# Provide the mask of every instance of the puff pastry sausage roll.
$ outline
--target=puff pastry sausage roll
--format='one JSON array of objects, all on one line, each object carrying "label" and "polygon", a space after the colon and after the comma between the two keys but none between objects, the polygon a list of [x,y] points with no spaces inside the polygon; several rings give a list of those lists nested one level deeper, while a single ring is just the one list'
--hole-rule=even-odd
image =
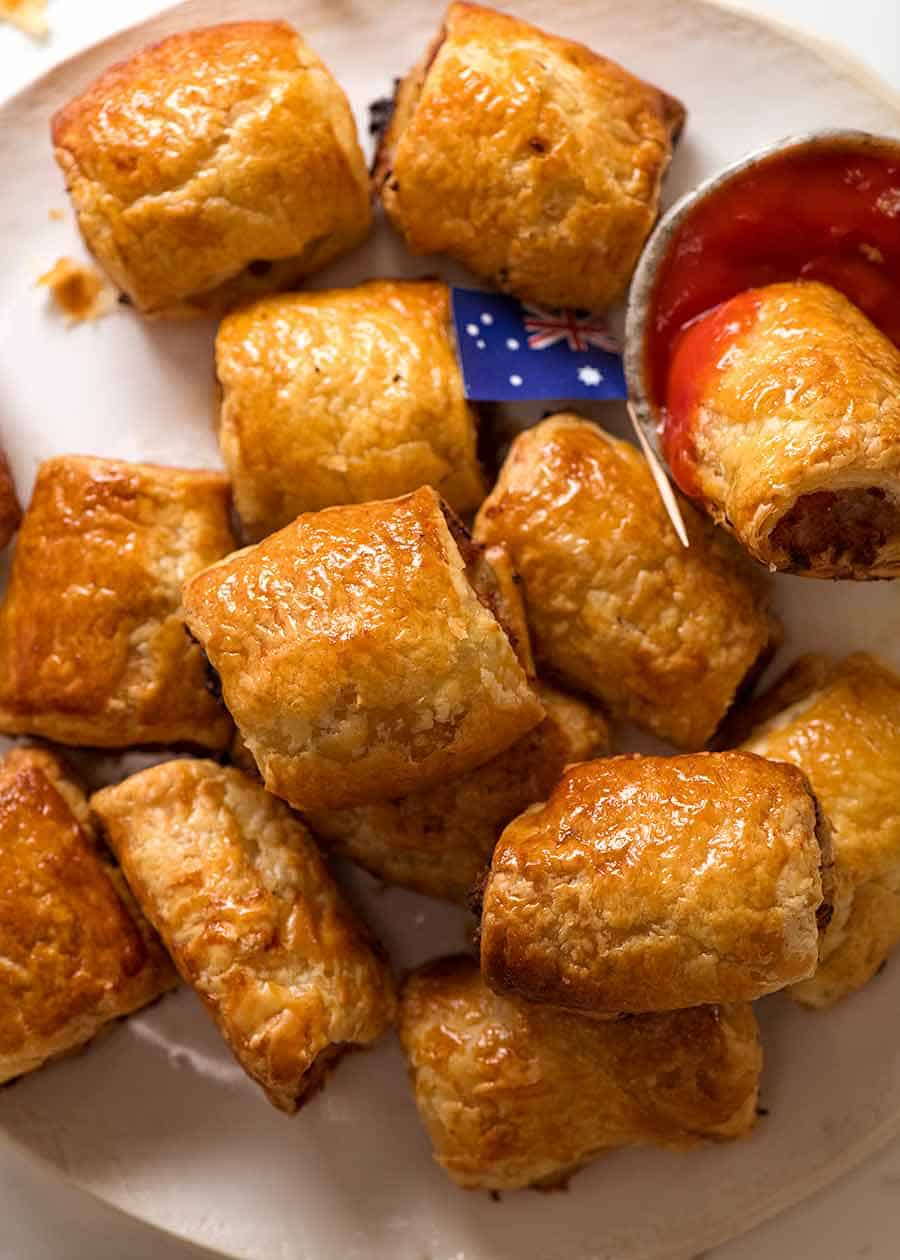
[{"label": "puff pastry sausage roll", "polygon": [[228,483],[222,474],[87,457],[61,456],[42,463],[17,544],[8,591],[0,613],[0,731],[35,734],[64,743],[106,747],[181,742],[219,749],[227,746],[232,728],[227,714],[208,689],[202,652],[187,637],[179,612],[181,581],[231,550]]},{"label": "puff pastry sausage roll", "polygon": [[336,507],[298,517],[290,526],[191,579],[183,591],[187,621],[220,677],[224,698],[268,788],[301,810],[328,809],[394,798],[472,770],[512,744],[540,721],[544,712],[490,603],[491,591],[477,590],[480,555],[430,487],[384,502]]},{"label": "puff pastry sausage roll", "polygon": [[296,1112],[346,1048],[370,1044],[386,1030],[394,1015],[394,993],[390,971],[363,926],[344,902],[307,830],[288,808],[239,771],[207,761],[174,760],[154,767],[93,795],[91,802],[137,899],[167,945],[183,978],[198,993],[240,1064],[279,1110]]},{"label": "puff pastry sausage roll", "polygon": [[499,1190],[558,1185],[600,1152],[620,1146],[650,1144],[685,1150],[705,1139],[720,1140],[744,1136],[753,1128],[762,1054],[755,1017],[750,1006],[710,1007],[603,1022],[490,992],[471,958],[453,957],[427,965],[408,978],[401,997],[399,1033],[409,1064],[417,1106],[433,1144],[435,1160],[462,1187]]},{"label": "puff pastry sausage roll", "polygon": [[631,721],[687,750],[700,747],[710,738],[751,669],[767,653],[777,628],[768,610],[768,587],[730,539],[684,503],[683,510],[691,541],[689,550],[682,547],[661,504],[645,459],[636,449],[570,413],[548,419],[516,437],[495,487],[479,512],[474,533],[481,542],[504,542],[521,577],[538,666],[607,703],[614,717]]},{"label": "puff pastry sausage roll", "polygon": [[311,812],[306,818],[317,836],[385,881],[409,887],[420,893],[464,903],[472,896],[488,867],[495,843],[506,824],[531,803],[545,798],[567,764],[607,753],[609,745],[609,727],[601,712],[575,697],[540,684],[538,690],[547,715],[542,723],[506,750],[470,773],[396,800],[344,810]]},{"label": "puff pastry sausage roll", "polygon": [[794,767],[736,751],[670,757],[623,756],[570,766],[545,804],[532,806],[506,828],[496,847],[484,895],[481,940],[482,971],[491,987],[533,1000],[598,1013],[674,1010],[710,1002],[750,1001],[813,975],[818,961],[819,931],[830,915],[830,833],[804,775]]},{"label": "puff pastry sausage roll", "polygon": [[173,986],[177,980],[162,947],[134,905],[118,870],[101,855],[95,840],[85,797],[60,760],[45,751],[24,748],[12,750],[0,762],[0,1082],[8,1081],[86,1043],[108,1023],[140,1008]]},{"label": "puff pastry sausage roll", "polygon": [[21,521],[22,513],[11,470],[5,453],[0,449],[0,550],[6,547],[11,540]]},{"label": "puff pastry sausage roll", "polygon": [[835,880],[847,898],[845,913],[835,916],[822,942],[822,960],[814,977],[795,985],[790,993],[799,1001],[815,1007],[825,1007],[868,982],[900,938],[900,676],[866,654],[857,654],[837,663],[822,661],[820,678],[816,679],[807,661],[801,664],[801,677],[807,680],[806,695],[797,695],[794,670],[774,690],[785,697],[786,708],[754,732],[745,746],[755,753],[798,765],[808,776],[821,805],[834,826]]},{"label": "puff pastry sausage roll", "polygon": [[820,282],[781,283],[743,293],[692,324],[678,341],[670,370],[663,446],[681,489],[701,500],[715,519],[728,525],[756,559],[774,569],[825,578],[875,578],[900,576],[900,351],[844,296]]},{"label": "puff pastry sausage roll", "polygon": [[448,8],[441,31],[421,61],[398,85],[392,117],[381,139],[374,178],[389,218],[415,253],[447,253],[502,290],[545,305],[592,309],[607,306],[624,293],[640,252],[657,216],[661,183],[686,114],[680,103],[581,45],[551,35],[513,17],[472,4],[454,3]]},{"label": "puff pastry sausage roll", "polygon": [[476,415],[464,396],[462,379],[449,331],[449,291],[444,283],[377,280],[351,289],[270,297],[230,315],[221,325],[216,342],[217,372],[223,390],[219,442],[233,481],[236,505],[249,536],[255,540],[288,524],[300,513],[339,504],[394,497],[430,483],[460,515],[473,512],[487,492],[476,454]]},{"label": "puff pastry sausage roll", "polygon": [[51,136],[86,243],[113,280],[139,309],[151,314],[194,314],[225,307],[246,294],[291,284],[356,246],[369,232],[371,217],[368,178],[348,100],[325,66],[287,23],[275,21],[222,24],[175,35],[114,66],[54,116]]}]

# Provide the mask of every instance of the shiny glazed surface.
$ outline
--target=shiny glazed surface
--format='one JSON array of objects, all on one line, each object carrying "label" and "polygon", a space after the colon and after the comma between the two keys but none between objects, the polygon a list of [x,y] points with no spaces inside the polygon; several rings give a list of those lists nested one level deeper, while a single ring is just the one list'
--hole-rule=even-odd
[{"label": "shiny glazed surface", "polygon": [[[900,677],[880,661],[861,653],[826,665],[824,678],[750,736],[743,747],[760,755],[792,763],[806,773],[822,807],[834,826],[833,845],[836,881],[847,906],[830,926],[822,945],[822,962],[813,978],[795,986],[791,994],[808,1005],[827,1006],[871,980],[900,937]],[[791,694],[792,672],[773,689]]]},{"label": "shiny glazed surface", "polygon": [[175,760],[159,765],[94,794],[91,801],[132,889],[162,938],[182,976],[203,1001],[242,1067],[260,1084],[275,1107],[294,1112],[322,1080],[322,1073],[349,1044],[367,1045],[387,1029],[394,1015],[394,993],[389,967],[341,895],[302,822],[243,773],[206,761]]},{"label": "shiny glazed surface", "polygon": [[515,438],[494,489],[479,511],[474,534],[480,541],[504,543],[519,574],[539,666],[607,704],[614,717],[628,720],[681,747],[696,748],[708,741],[749,670],[768,646],[775,629],[769,615],[767,585],[723,531],[715,530],[686,503],[681,506],[692,544],[684,550],[661,503],[644,457],[630,444],[620,441],[569,412],[544,420]]},{"label": "shiny glazed surface", "polygon": [[367,173],[347,98],[324,65],[286,22],[235,22],[176,34],[113,67],[53,117],[52,138],[86,243],[110,276],[138,307],[149,313],[193,314],[221,308],[240,297],[292,283],[361,242],[371,226]]},{"label": "shiny glazed surface", "polygon": [[45,1060],[84,1044],[106,1023],[147,1004],[175,983],[168,959],[136,909],[118,871],[98,852],[83,795],[57,758],[41,750],[20,748],[9,752],[0,762],[0,949],[5,980],[0,989],[0,1083],[40,1066]]},{"label": "shiny glazed surface", "polygon": [[447,253],[501,290],[546,305],[595,309],[607,306],[624,292],[641,248],[656,219],[662,178],[671,158],[672,140],[685,122],[683,105],[583,46],[551,35],[511,16],[472,4],[452,3],[434,43],[397,89],[394,113],[376,157],[375,182],[389,218],[415,253]]},{"label": "shiny glazed surface", "polygon": [[217,374],[223,390],[218,439],[233,482],[236,505],[249,534],[254,540],[286,525],[300,513],[338,504],[393,497],[430,483],[460,515],[473,512],[487,491],[476,455],[476,413],[464,398],[462,380],[451,338],[448,288],[444,283],[377,280],[353,288],[271,297],[232,313],[221,323],[216,342]]},{"label": "shiny glazed surface", "polygon": [[[815,803],[804,776],[794,768],[737,751],[674,757],[622,756],[570,766],[545,804],[532,807],[506,828],[495,850],[484,897],[481,936],[481,968],[490,987],[537,1001],[602,1013],[674,1010],[708,1002],[753,1000],[813,974],[818,960],[818,913],[824,901],[820,865],[831,859],[820,851]],[[827,851],[827,827],[818,830]]]},{"label": "shiny glazed surface", "polygon": [[238,553],[188,582],[183,595],[187,621],[220,677],[225,701],[269,789],[301,809],[335,808],[394,798],[476,768],[540,722],[544,712],[501,626],[468,583],[465,560],[448,527],[438,494],[426,488],[398,499],[332,508],[304,515],[257,546]]},{"label": "shiny glazed surface", "polygon": [[752,1130],[762,1053],[755,1019],[750,1005],[692,1010],[603,1022],[491,993],[470,958],[458,957],[435,961],[413,973],[402,990],[399,1035],[411,1068],[416,1101],[434,1148],[434,1157],[458,1185],[509,1190],[530,1184],[563,1185],[570,1174],[602,1151],[625,1145],[654,1144],[686,1150],[704,1139],[738,1138]]},{"label": "shiny glazed surface", "polygon": [[89,457],[59,456],[42,464],[19,536],[0,616],[0,730],[10,734],[35,734],[67,744],[106,747],[184,742],[221,750],[229,743],[232,722],[207,688],[202,652],[187,638],[180,612],[181,582],[228,552],[235,544],[230,530],[228,481],[223,474]]},{"label": "shiny glazed surface", "polygon": [[[771,567],[826,577],[887,577],[900,573],[900,350],[842,295],[827,285],[805,281],[772,285],[740,294],[691,324],[678,338],[669,371],[667,420],[662,437],[664,452],[681,487],[702,500],[716,519],[728,525],[754,556]],[[843,496],[823,502],[812,495]]]},{"label": "shiny glazed surface", "polygon": [[543,721],[510,747],[475,770],[400,799],[344,810],[311,813],[306,816],[316,836],[381,878],[433,896],[464,903],[479,891],[479,883],[489,866],[494,846],[505,825],[529,805],[547,796],[567,764],[603,755],[609,751],[610,727],[601,711],[579,699],[538,683],[538,693],[547,713]]}]

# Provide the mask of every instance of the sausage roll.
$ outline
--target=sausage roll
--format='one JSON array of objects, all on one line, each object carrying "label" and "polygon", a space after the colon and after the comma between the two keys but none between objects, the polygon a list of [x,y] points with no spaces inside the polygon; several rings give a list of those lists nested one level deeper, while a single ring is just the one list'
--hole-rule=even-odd
[{"label": "sausage roll", "polygon": [[141,906],[162,937],[185,981],[196,990],[241,1066],[280,1110],[295,1113],[346,1049],[371,1043],[389,1027],[394,1013],[394,990],[389,968],[362,924],[346,905],[305,827],[287,808],[239,771],[207,761],[174,760],[153,767],[95,794],[90,802]]},{"label": "sausage roll", "polygon": [[797,696],[794,670],[775,690],[787,697],[788,707],[753,733],[744,747],[764,756],[798,765],[808,776],[821,805],[834,826],[835,882],[846,891],[846,912],[834,918],[823,940],[821,962],[815,976],[792,987],[792,996],[809,1006],[826,1007],[868,982],[900,939],[900,676],[870,656],[858,653],[838,663],[822,662],[822,676],[816,680],[808,666],[801,669],[808,682],[805,695]]},{"label": "sausage roll", "polygon": [[84,794],[57,757],[38,749],[16,748],[0,761],[0,1082],[8,1081],[86,1043],[107,1024],[149,1003],[175,984],[177,978],[160,944],[135,907],[118,870],[98,850]]},{"label": "sausage roll", "polygon": [[230,315],[221,325],[216,342],[217,371],[222,388],[220,443],[233,482],[236,505],[249,537],[256,540],[288,524],[301,512],[399,495],[430,483],[463,516],[473,512],[487,492],[476,454],[476,415],[464,396],[462,379],[449,329],[449,295],[444,283],[377,280],[351,289],[270,297]]},{"label": "sausage roll", "polygon": [[482,585],[488,566],[432,488],[427,487],[395,500],[337,507],[305,515],[255,547],[246,549],[191,579],[183,590],[186,619],[220,678],[224,698],[269,790],[302,810],[339,808],[402,796],[483,764],[539,723],[544,712]]},{"label": "sausage roll", "polygon": [[538,687],[547,715],[542,723],[489,762],[466,774],[397,800],[343,810],[314,812],[306,816],[316,836],[387,882],[403,885],[425,894],[465,903],[472,896],[489,865],[493,848],[504,826],[531,803],[545,798],[567,764],[607,753],[609,745],[609,728],[603,715],[590,705],[547,686]]},{"label": "sausage roll", "polygon": [[231,550],[228,483],[222,474],[67,455],[42,463],[16,548],[8,590],[0,612],[0,731],[40,735],[62,743],[106,747],[184,742],[217,749],[227,747],[232,729],[227,714],[208,688],[202,651],[188,639],[179,611],[182,581]]},{"label": "sausage roll", "polygon": [[21,521],[22,515],[21,508],[11,470],[5,453],[0,449],[0,550],[6,547],[11,540]]},{"label": "sausage roll", "polygon": [[669,377],[663,447],[679,486],[702,502],[713,517],[730,528],[751,554],[770,568],[821,578],[879,578],[900,576],[900,351],[842,294],[819,282],[780,283],[740,294],[690,325],[676,345]]},{"label": "sausage roll", "polygon": [[86,244],[109,275],[135,305],[148,314],[196,314],[225,307],[243,296],[293,283],[354,247],[367,235],[371,222],[368,178],[349,103],[326,67],[287,23],[249,20],[175,34],[113,67],[54,116],[51,135]]},{"label": "sausage roll", "polygon": [[691,541],[690,549],[683,549],[661,503],[645,458],[633,447],[572,414],[549,418],[516,437],[495,487],[479,512],[474,533],[482,543],[504,542],[521,579],[538,667],[607,703],[614,717],[632,722],[684,749],[699,748],[710,738],[749,672],[768,651],[777,627],[768,611],[768,586],[729,538],[684,503],[683,510]]},{"label": "sausage roll", "polygon": [[419,64],[398,84],[393,113],[379,145],[373,177],[388,216],[415,253],[446,253],[503,291],[544,305],[595,309],[607,306],[623,294],[658,211],[661,183],[686,114],[680,103],[579,44],[556,37],[511,16],[469,3],[452,3],[441,30]]},{"label": "sausage roll", "polygon": [[804,775],[794,767],[736,751],[669,757],[622,756],[569,767],[545,804],[532,806],[506,827],[496,847],[484,894],[481,939],[482,971],[491,987],[537,1001],[597,1013],[669,1011],[710,1002],[749,1001],[812,976],[818,962],[819,932],[830,916],[830,832]]},{"label": "sausage roll", "polygon": [[685,1150],[705,1139],[720,1140],[745,1136],[754,1126],[762,1054],[756,1021],[750,1004],[710,1007],[603,1022],[491,992],[472,959],[454,956],[427,965],[408,978],[401,996],[399,1032],[408,1061],[417,1106],[433,1145],[435,1159],[459,1186],[495,1190],[557,1186],[599,1153],[619,1146],[650,1144]]}]

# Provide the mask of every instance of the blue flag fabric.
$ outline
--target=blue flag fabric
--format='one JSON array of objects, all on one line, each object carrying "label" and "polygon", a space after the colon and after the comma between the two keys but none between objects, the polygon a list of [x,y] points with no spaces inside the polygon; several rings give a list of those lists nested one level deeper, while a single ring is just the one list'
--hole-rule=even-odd
[{"label": "blue flag fabric", "polygon": [[473,400],[497,401],[551,399],[623,399],[627,397],[623,366],[616,344],[599,317],[566,310],[556,311],[544,310],[497,293],[454,287],[451,291],[452,313],[466,396]]}]

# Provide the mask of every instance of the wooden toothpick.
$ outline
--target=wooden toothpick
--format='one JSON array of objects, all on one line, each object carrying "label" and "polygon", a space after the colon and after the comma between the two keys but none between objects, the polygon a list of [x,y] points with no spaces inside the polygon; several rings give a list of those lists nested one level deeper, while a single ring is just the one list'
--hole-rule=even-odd
[{"label": "wooden toothpick", "polygon": [[642,450],[646,458],[665,509],[680,541],[685,548],[689,547],[689,540],[684,522],[674,491],[666,473],[659,462],[643,431],[632,403],[626,401],[626,409]]}]

